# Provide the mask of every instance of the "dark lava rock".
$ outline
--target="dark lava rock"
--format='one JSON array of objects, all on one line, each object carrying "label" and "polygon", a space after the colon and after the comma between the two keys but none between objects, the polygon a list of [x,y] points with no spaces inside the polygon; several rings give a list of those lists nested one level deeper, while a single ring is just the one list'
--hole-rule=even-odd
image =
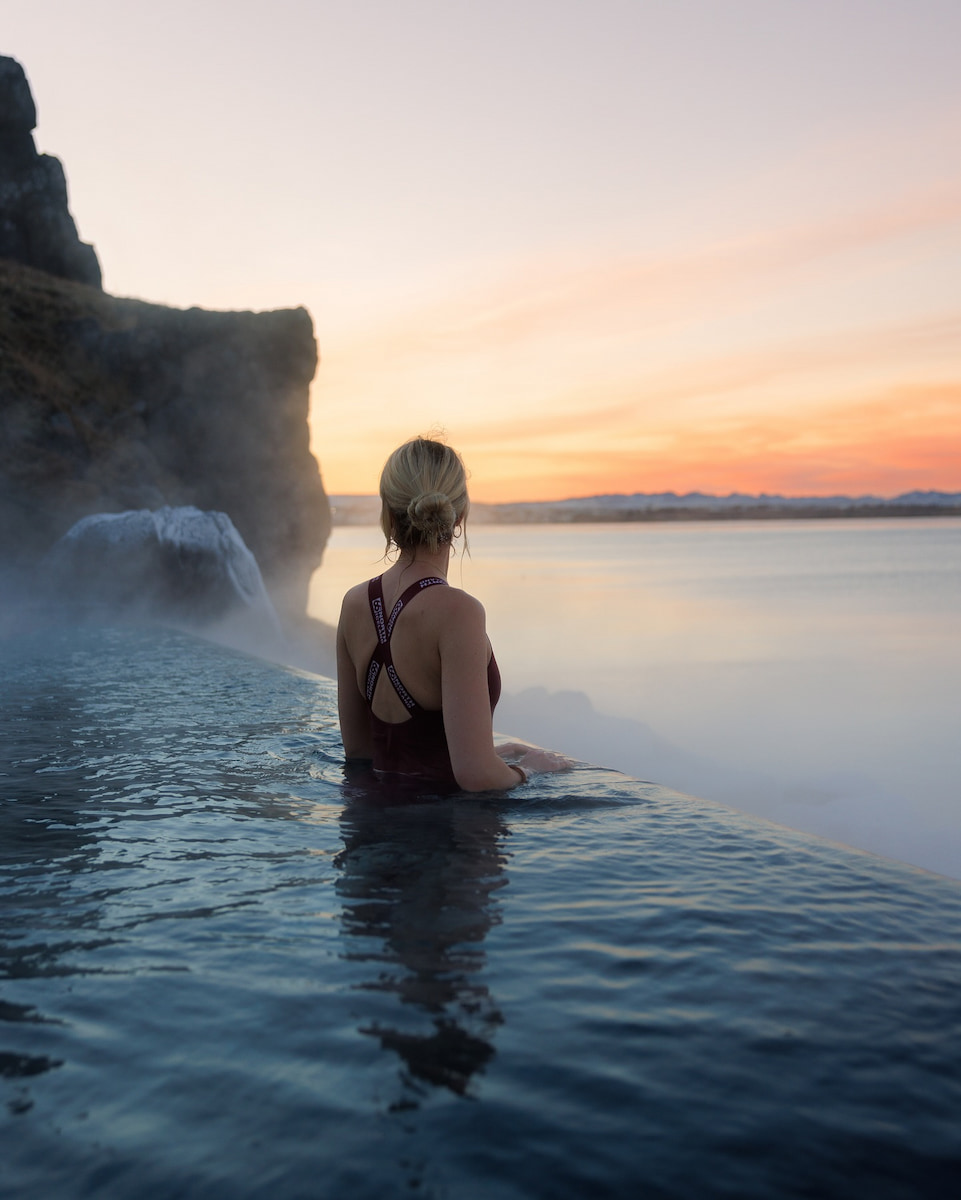
[{"label": "dark lava rock", "polygon": [[32,134],[36,121],[36,108],[23,70],[17,60],[0,56],[0,257],[41,269],[54,275],[100,288],[101,270],[93,247],[80,241],[74,221],[69,212],[66,181],[61,162],[52,156],[38,154]]}]

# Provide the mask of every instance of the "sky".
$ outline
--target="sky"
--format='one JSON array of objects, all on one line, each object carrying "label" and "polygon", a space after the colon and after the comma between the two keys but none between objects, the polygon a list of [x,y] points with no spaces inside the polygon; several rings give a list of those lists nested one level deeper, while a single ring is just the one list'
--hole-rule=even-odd
[{"label": "sky", "polygon": [[96,246],[109,292],[177,306],[257,310],[306,306],[313,318],[322,360],[311,393],[312,443],[329,493],[374,493],[385,456],[406,437],[441,429],[467,460],[475,500],[500,501],[671,490],[893,495],[916,488],[961,489],[961,5],[955,0],[442,0],[168,0],[162,5],[113,0],[0,0],[0,50],[24,65],[38,106],[37,147],[63,160],[79,234]]}]

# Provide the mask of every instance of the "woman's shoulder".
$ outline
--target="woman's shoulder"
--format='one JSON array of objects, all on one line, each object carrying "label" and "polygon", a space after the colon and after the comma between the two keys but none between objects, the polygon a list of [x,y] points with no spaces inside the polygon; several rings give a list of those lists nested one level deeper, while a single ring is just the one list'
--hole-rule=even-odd
[{"label": "woman's shoulder", "polygon": [[451,584],[447,584],[447,586],[425,589],[425,593],[451,608],[466,611],[483,611],[483,606],[478,599],[466,591]]},{"label": "woman's shoulder", "polygon": [[431,588],[430,592],[434,593],[438,611],[442,612],[449,619],[459,624],[477,624],[483,628],[486,623],[486,615],[483,604],[475,597],[462,589],[452,586],[441,588]]},{"label": "woman's shoulder", "polygon": [[369,602],[369,581],[365,581],[350,588],[345,594],[342,601],[342,613],[351,613],[358,610],[368,608]]}]

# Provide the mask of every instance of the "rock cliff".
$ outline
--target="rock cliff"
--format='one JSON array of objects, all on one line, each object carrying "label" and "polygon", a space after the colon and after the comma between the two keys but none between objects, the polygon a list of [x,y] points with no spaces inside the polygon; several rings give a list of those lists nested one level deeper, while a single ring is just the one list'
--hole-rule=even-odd
[{"label": "rock cliff", "polygon": [[[36,228],[23,189],[12,188],[0,153],[0,388],[0,563],[30,567],[78,519],[92,513],[187,505],[227,513],[256,558],[274,603],[285,617],[304,614],[309,576],[319,563],[329,530],[329,509],[316,462],[309,450],[308,391],[318,360],[311,319],[303,308],[263,313],[182,310],[106,295],[88,272],[61,270],[51,257],[10,252],[40,244],[15,232]],[[4,129],[22,130],[32,119],[32,98],[17,64],[0,59],[0,94],[7,105]]]},{"label": "rock cliff", "polygon": [[0,257],[36,267],[58,276],[99,287],[101,283],[100,267],[93,247],[81,242],[68,208],[66,179],[60,161],[52,156],[38,154],[31,134],[36,125],[36,109],[22,66],[12,58],[0,56]]}]

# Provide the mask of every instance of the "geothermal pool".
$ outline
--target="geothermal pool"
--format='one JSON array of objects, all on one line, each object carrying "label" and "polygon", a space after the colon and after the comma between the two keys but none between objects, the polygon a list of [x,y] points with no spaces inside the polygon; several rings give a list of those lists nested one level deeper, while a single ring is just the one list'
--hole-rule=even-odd
[{"label": "geothermal pool", "polygon": [[416,801],[343,776],[331,681],[256,660],[174,632],[92,628],[38,633],[3,643],[0,712],[0,1192],[20,1198],[119,1198],[468,1197],[913,1198],[952,1196],[961,1170],[961,884],[589,765],[506,794]]}]

